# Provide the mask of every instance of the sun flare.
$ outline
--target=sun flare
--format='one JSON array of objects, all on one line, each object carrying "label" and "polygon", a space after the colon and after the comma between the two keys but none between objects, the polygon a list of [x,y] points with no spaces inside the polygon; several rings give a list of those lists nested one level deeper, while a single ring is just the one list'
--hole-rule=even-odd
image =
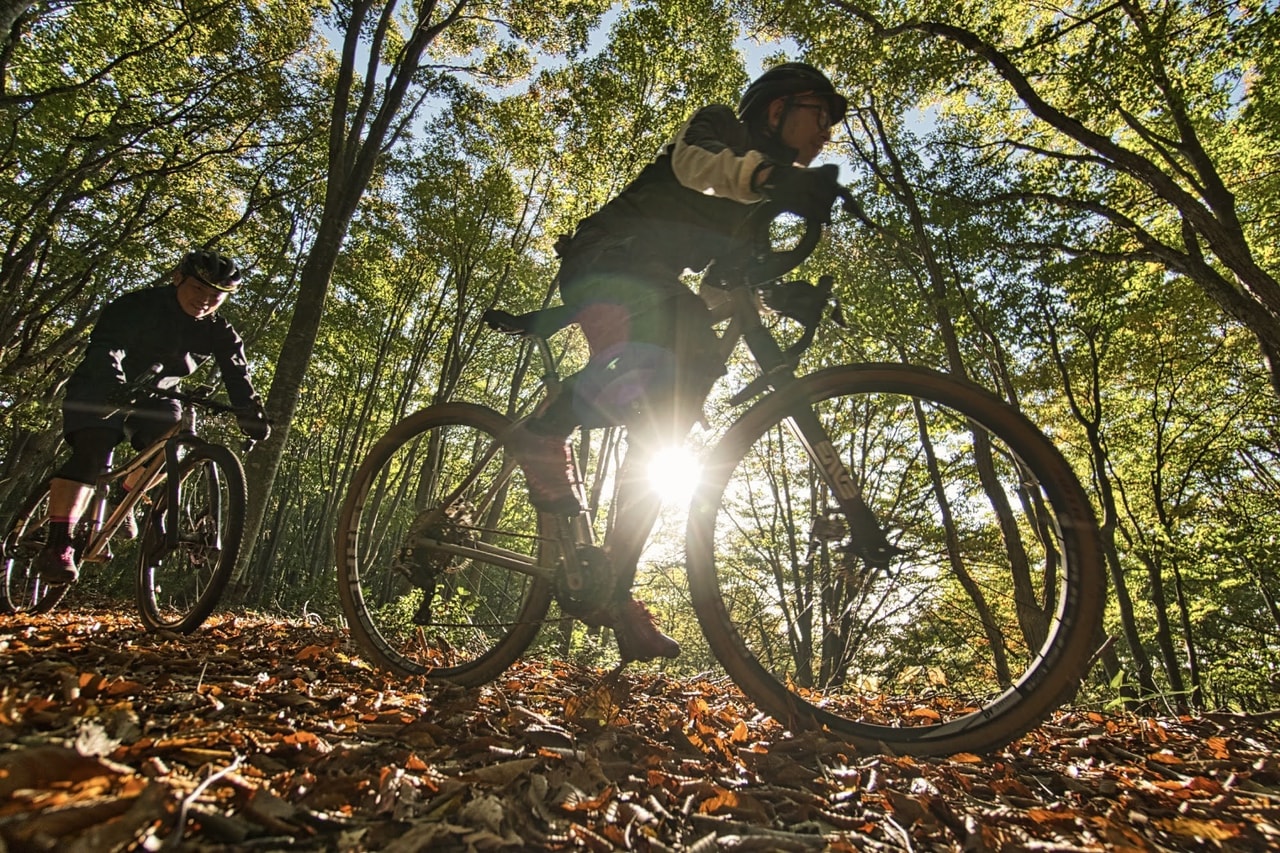
[{"label": "sun flare", "polygon": [[648,472],[650,484],[662,497],[663,502],[667,504],[687,504],[691,499],[701,474],[701,466],[696,455],[687,448],[678,446],[666,448],[656,453],[649,463]]}]

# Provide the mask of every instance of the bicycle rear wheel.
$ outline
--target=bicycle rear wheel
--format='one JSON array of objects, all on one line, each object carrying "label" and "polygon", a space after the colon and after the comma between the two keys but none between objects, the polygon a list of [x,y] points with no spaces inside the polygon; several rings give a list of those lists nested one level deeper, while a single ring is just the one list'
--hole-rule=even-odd
[{"label": "bicycle rear wheel", "polygon": [[[769,714],[795,728],[824,727],[867,751],[924,754],[988,751],[1011,742],[1073,696],[1092,657],[1103,602],[1104,580],[1096,519],[1079,481],[1054,445],[1020,413],[980,387],[930,370],[898,365],[858,365],[821,371],[758,403],[732,427],[714,451],[694,501],[688,528],[689,572],[694,605],[712,649],[740,688]],[[816,412],[835,449],[826,466],[842,462],[900,553],[879,566],[855,556],[849,525],[813,458],[789,426],[789,414],[806,407]]]},{"label": "bicycle rear wheel", "polygon": [[340,599],[353,637],[376,664],[395,672],[477,686],[498,677],[533,642],[551,605],[550,581],[512,568],[512,563],[531,566],[553,546],[532,532],[539,530],[540,517],[530,504],[522,473],[502,451],[498,438],[510,427],[510,421],[493,410],[459,401],[432,406],[400,421],[372,448],[352,480],[342,511],[337,543]]},{"label": "bicycle rear wheel", "polygon": [[152,489],[157,496],[142,531],[137,575],[136,594],[141,621],[148,630],[169,630],[186,633],[196,630],[212,613],[232,576],[243,538],[247,492],[241,461],[227,447],[200,443],[190,448],[178,465],[177,545],[170,549],[166,531],[169,520],[168,482]]},{"label": "bicycle rear wheel", "polygon": [[47,542],[49,517],[49,488],[46,482],[30,496],[6,529],[3,540],[0,544],[0,559],[3,565],[3,578],[0,584],[0,606],[5,614],[49,612],[61,601],[71,586],[66,584],[50,585],[41,578],[37,570],[37,561]]}]

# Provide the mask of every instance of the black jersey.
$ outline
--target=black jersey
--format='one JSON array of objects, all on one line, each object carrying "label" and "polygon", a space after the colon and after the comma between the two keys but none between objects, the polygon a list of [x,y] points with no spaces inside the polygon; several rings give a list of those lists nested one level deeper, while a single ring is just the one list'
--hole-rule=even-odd
[{"label": "black jersey", "polygon": [[651,262],[658,261],[674,276],[686,269],[700,270],[738,239],[756,239],[747,228],[762,230],[767,224],[754,225],[751,218],[763,196],[754,188],[759,171],[773,162],[752,139],[747,127],[727,105],[713,105],[697,110],[651,163],[611,201],[580,223],[574,242],[581,246],[612,238],[625,238],[632,252]]},{"label": "black jersey", "polygon": [[216,314],[197,319],[186,313],[178,303],[176,286],[162,286],[125,293],[105,306],[92,332],[84,357],[68,380],[66,401],[103,402],[118,388],[142,375],[155,363],[163,366],[162,372],[155,384],[157,388],[172,388],[211,357],[217,361],[231,404],[238,407],[261,404],[250,380],[242,339],[228,320]]}]

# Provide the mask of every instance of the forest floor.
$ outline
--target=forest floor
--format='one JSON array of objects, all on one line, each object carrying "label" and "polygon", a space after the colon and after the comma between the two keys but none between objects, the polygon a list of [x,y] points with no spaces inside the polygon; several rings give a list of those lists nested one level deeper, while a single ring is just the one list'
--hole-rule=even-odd
[{"label": "forest floor", "polygon": [[256,615],[216,616],[193,636],[145,634],[127,607],[103,607],[42,616],[0,616],[0,851],[221,850],[391,851],[562,850],[715,851],[1280,850],[1280,731],[1274,716],[1133,717],[1067,709],[999,753],[926,759],[864,754],[818,734],[791,734],[754,710],[726,679],[679,680],[627,669],[615,677],[569,665],[519,664],[488,688],[464,689],[389,678],[369,668],[342,631],[329,626]]}]

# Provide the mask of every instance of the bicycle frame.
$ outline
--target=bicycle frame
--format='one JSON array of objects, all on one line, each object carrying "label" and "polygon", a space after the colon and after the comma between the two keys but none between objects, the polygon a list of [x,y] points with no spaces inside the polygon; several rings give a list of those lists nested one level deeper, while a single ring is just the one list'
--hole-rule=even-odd
[{"label": "bicycle frame", "polygon": [[[715,322],[728,322],[719,336],[718,357],[726,363],[740,339],[745,342],[773,393],[780,393],[796,380],[794,367],[764,323],[761,304],[755,289],[748,286],[703,291]],[[809,452],[836,500],[856,527],[851,532],[859,554],[873,560],[887,560],[894,552],[857,486],[839,458],[823,426],[810,408],[797,404],[789,420],[790,427]],[[633,565],[646,544],[661,503],[652,499],[626,508],[629,513],[646,514],[632,525],[609,524],[605,542],[596,543],[587,509],[572,517],[557,517],[555,539],[562,552],[566,588],[577,593],[589,584],[588,557],[601,546],[616,565]],[[505,568],[549,581],[554,579],[555,569],[520,553],[482,542],[458,544],[423,535],[418,544],[459,557],[475,556]],[[535,335],[531,338],[544,369],[543,381],[547,391],[537,411],[559,392],[560,380],[554,356],[545,336]],[[441,504],[446,507],[473,484],[474,475],[465,478]],[[501,447],[495,441],[473,469],[478,473]],[[504,475],[515,469],[514,459],[504,464]]]},{"label": "bicycle frame", "polygon": [[[740,340],[744,341],[761,371],[760,388],[753,385],[734,399],[743,403],[759,390],[782,394],[796,380],[795,367],[763,321],[764,307],[755,284],[777,279],[809,257],[822,235],[821,223],[806,220],[804,233],[792,249],[773,253],[766,259],[752,259],[718,272],[722,286],[705,278],[700,292],[715,324],[728,321],[718,340],[717,358],[726,363]],[[555,539],[561,550],[565,586],[572,594],[587,588],[595,569],[590,565],[598,553],[606,553],[614,566],[635,566],[643,550],[662,506],[656,495],[646,495],[628,507],[611,506],[611,513],[625,512],[634,524],[608,524],[604,543],[597,543],[590,522],[590,511],[586,509],[572,517],[557,516]],[[884,565],[896,553],[812,409],[798,403],[788,418],[789,427],[805,448],[851,525],[851,546],[853,551],[873,564]],[[555,580],[555,570],[527,556],[482,544],[453,544],[425,535],[417,541],[430,548],[461,557],[475,555],[513,570],[546,580]],[[560,377],[546,336],[526,329],[544,367],[543,380],[546,392],[535,414],[560,392]],[[475,476],[469,476],[441,503],[444,508],[472,485]],[[500,448],[495,442],[474,470],[478,472]],[[840,191],[847,210],[856,203],[848,190]],[[515,461],[505,463],[503,477],[514,469]],[[634,455],[629,449],[623,468]],[[551,324],[558,330],[569,321]]]},{"label": "bicycle frame", "polygon": [[[126,514],[132,512],[150,490],[162,482],[166,483],[166,544],[170,549],[178,544],[179,483],[170,473],[177,470],[181,449],[203,443],[195,431],[196,424],[195,405],[183,408],[182,419],[123,465],[110,468],[98,478],[90,510],[83,517],[90,525],[89,537],[80,554],[81,562],[101,563],[110,559],[109,542],[124,521]],[[108,514],[108,485],[117,480],[124,480],[137,471],[143,472],[134,485]]]}]

